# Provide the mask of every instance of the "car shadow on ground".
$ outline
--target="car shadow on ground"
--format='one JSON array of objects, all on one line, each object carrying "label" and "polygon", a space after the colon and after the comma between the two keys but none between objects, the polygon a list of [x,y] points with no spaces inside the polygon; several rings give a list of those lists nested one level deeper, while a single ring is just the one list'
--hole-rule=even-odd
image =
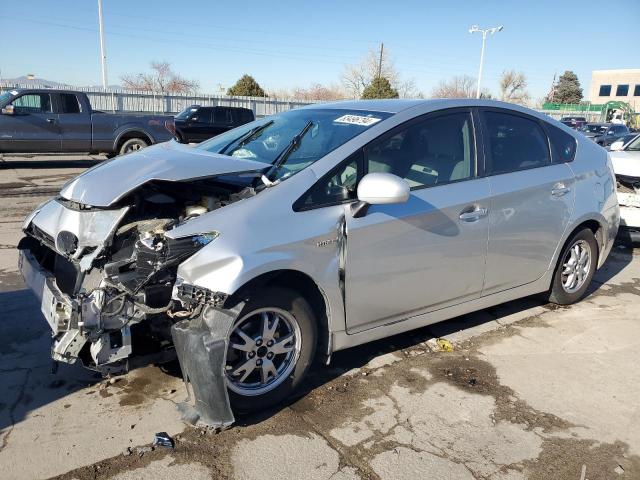
[{"label": "car shadow on ground", "polygon": [[[48,327],[39,310],[39,306],[33,295],[24,289],[0,292],[0,311],[4,312],[0,326],[0,391],[5,392],[0,400],[0,431],[21,421],[32,411],[100,382],[102,376],[82,367],[79,362],[73,365],[61,364],[56,375],[51,375],[50,344],[51,340]],[[334,353],[330,365],[316,365],[306,381],[293,397],[273,408],[256,414],[237,416],[235,425],[244,426],[258,423],[299,400],[314,390],[344,375],[351,370],[366,367],[369,362],[379,356],[398,352],[434,338],[443,337],[480,326],[480,332],[484,325],[546,304],[543,296],[537,295],[520,299],[359,346]],[[627,245],[617,245],[604,266],[597,273],[587,295],[593,295],[607,282],[625,268],[633,260],[633,249]],[[181,378],[181,371],[175,360],[157,367],[169,376]]]}]

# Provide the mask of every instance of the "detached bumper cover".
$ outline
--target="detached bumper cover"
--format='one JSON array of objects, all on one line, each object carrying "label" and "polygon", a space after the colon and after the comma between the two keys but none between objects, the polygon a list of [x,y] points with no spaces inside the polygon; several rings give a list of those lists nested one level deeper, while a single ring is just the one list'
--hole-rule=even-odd
[{"label": "detached bumper cover", "polygon": [[179,405],[184,420],[194,424],[199,423],[218,428],[225,428],[231,425],[235,419],[230,405],[224,369],[225,365],[229,334],[239,311],[238,307],[231,310],[222,310],[207,306],[198,318],[177,322],[172,328],[172,337],[187,389],[191,385],[194,399]]}]

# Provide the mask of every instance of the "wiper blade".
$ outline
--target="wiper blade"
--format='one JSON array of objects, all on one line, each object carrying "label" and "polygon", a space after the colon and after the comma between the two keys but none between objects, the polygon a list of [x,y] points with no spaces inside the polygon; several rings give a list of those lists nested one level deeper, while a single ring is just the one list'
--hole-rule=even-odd
[{"label": "wiper blade", "polygon": [[299,133],[295,135],[289,143],[282,152],[278,155],[274,161],[271,171],[277,170],[281,166],[285,163],[288,158],[299,146],[301,141],[305,135],[310,129],[313,125],[313,121],[308,121],[307,123]]},{"label": "wiper blade", "polygon": [[242,146],[255,136],[275,122],[271,120],[260,126],[255,127],[243,135],[233,140],[224,146],[218,153],[223,154],[233,145],[237,143],[239,147]]}]

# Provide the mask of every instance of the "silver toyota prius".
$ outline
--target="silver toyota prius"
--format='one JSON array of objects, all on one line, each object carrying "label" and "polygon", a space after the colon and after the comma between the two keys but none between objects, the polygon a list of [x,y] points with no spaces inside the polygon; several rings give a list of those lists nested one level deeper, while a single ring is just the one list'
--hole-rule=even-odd
[{"label": "silver toyota prius", "polygon": [[106,374],[122,373],[154,355],[178,358],[192,400],[182,405],[187,419],[224,427],[234,421],[234,414],[262,409],[283,400],[299,385],[315,360],[328,362],[333,352],[533,294],[545,293],[551,302],[567,305],[580,300],[611,249],[620,222],[615,180],[608,152],[578,133],[538,112],[501,102],[465,99],[356,101],[318,104],[260,119],[192,147],[170,142],[118,157],[92,168],[65,185],[59,195],[38,207],[24,222],[25,237],[20,244],[20,270],[38,299],[53,336],[52,359],[70,364],[79,359],[86,366]]}]

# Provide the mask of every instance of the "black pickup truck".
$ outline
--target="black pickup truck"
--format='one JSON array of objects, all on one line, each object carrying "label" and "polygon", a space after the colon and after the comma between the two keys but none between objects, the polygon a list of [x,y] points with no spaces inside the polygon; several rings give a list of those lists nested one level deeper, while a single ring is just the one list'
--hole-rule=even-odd
[{"label": "black pickup truck", "polygon": [[151,144],[167,141],[174,137],[175,129],[173,116],[126,114],[113,114],[93,110],[85,93],[76,91],[48,89],[16,89],[0,94],[0,153],[63,153],[78,152],[105,153],[109,156],[126,153],[143,148]]}]

